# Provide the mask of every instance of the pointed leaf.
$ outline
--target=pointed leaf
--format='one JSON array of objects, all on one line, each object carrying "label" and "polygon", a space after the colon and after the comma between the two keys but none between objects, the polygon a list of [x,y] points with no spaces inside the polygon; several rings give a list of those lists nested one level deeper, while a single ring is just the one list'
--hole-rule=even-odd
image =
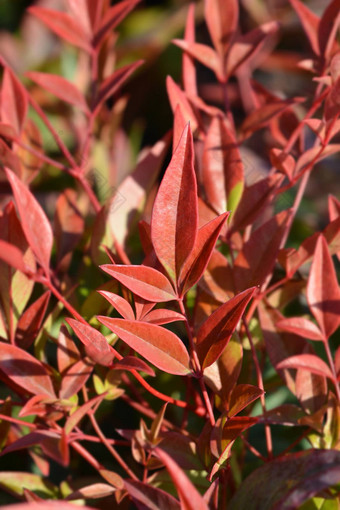
[{"label": "pointed leaf", "polygon": [[[191,128],[194,133],[198,126],[197,119],[193,109],[190,103],[185,94],[181,89],[173,80],[169,75],[166,80],[166,86],[169,99],[173,113],[175,113],[177,106],[180,110],[181,116],[184,126],[190,121]],[[174,145],[174,149],[178,146],[176,145],[178,144]]]},{"label": "pointed leaf", "polygon": [[159,325],[166,324],[177,321],[185,321],[185,316],[179,313],[172,310],[162,309],[155,309],[157,310],[152,310],[143,316],[143,321]]},{"label": "pointed leaf", "polygon": [[1,343],[0,356],[0,370],[5,373],[8,378],[27,392],[37,395],[44,394],[55,398],[55,394],[50,376],[42,363],[30,354],[16,346],[8,344]]},{"label": "pointed leaf", "polygon": [[60,76],[52,74],[37,72],[27,72],[26,76],[49,92],[51,93],[60,99],[75,106],[79,108],[85,112],[88,112],[88,108],[87,104],[83,95],[76,87],[76,86],[64,78]]},{"label": "pointed leaf", "polygon": [[80,354],[75,344],[71,338],[71,336],[64,324],[62,324],[60,330],[58,338],[57,363],[59,372],[62,373],[68,369],[73,364],[80,360]]},{"label": "pointed leaf", "polygon": [[11,126],[17,134],[21,132],[28,112],[28,99],[26,90],[16,77],[13,72],[6,67],[3,74],[1,94],[2,99],[0,108],[1,118],[2,122]]},{"label": "pointed leaf", "polygon": [[234,264],[234,273],[235,283],[238,290],[242,290],[253,285],[262,285],[268,275],[272,272],[283,237],[286,231],[291,213],[290,209],[287,211],[283,211],[262,225],[252,233],[249,239],[244,245],[242,251],[239,252]]},{"label": "pointed leaf", "polygon": [[182,267],[192,250],[196,241],[198,225],[197,183],[193,165],[193,144],[191,131],[188,124],[182,135],[181,139],[162,180],[153,207],[151,229],[152,242],[157,256],[173,281],[177,282]]},{"label": "pointed leaf", "polygon": [[208,507],[203,498],[189,479],[185,473],[171,457],[165,452],[159,448],[155,448],[156,454],[165,465],[173,481],[179,496],[181,503],[181,508],[184,510],[208,510]]},{"label": "pointed leaf", "polygon": [[226,2],[223,0],[205,0],[205,19],[213,45],[223,61],[226,56],[230,42],[235,35],[238,23],[239,11],[239,7],[238,0],[230,0]]},{"label": "pointed leaf", "polygon": [[295,334],[311,340],[324,341],[325,339],[322,333],[319,329],[314,323],[307,319],[303,317],[291,317],[289,318],[280,320],[275,324],[278,328]]},{"label": "pointed leaf", "polygon": [[[129,302],[120,296],[111,292],[107,291],[99,290],[98,293],[104,297],[125,319],[131,320],[135,320],[135,315],[133,310]],[[115,265],[111,267],[116,267]]]},{"label": "pointed leaf", "polygon": [[35,339],[39,332],[50,298],[50,291],[47,291],[42,295],[23,313],[19,319],[16,332],[16,344],[23,349],[28,349]]},{"label": "pointed leaf", "polygon": [[111,495],[117,490],[112,486],[107,484],[101,483],[96,483],[81,488],[73,492],[66,497],[66,500],[85,499],[94,499],[103,498]]},{"label": "pointed leaf", "polygon": [[318,239],[309,276],[307,288],[307,298],[310,308],[322,331],[327,338],[340,326],[340,291],[335,270],[331,256],[324,236],[320,236]]},{"label": "pointed leaf", "polygon": [[133,370],[142,371],[153,377],[155,376],[154,370],[146,363],[142,360],[134,356],[126,356],[120,360],[112,364],[112,369],[123,370],[127,370],[131,371]]},{"label": "pointed leaf", "polygon": [[[192,57],[185,52],[184,51],[182,59],[182,70],[183,84],[185,92],[193,96],[198,96],[197,85],[196,71],[195,64]],[[186,42],[190,43],[195,42],[195,4],[191,3],[189,6],[187,16],[185,32],[184,37]]]},{"label": "pointed leaf", "polygon": [[7,177],[11,185],[16,202],[20,215],[23,229],[27,239],[38,261],[41,264],[47,276],[49,273],[49,264],[53,241],[53,235],[51,226],[43,210],[31,192],[18,178],[12,171],[5,169]]},{"label": "pointed leaf", "polygon": [[92,412],[93,407],[104,399],[107,393],[103,393],[99,395],[86,402],[73,413],[66,421],[64,428],[66,435],[69,435],[72,431],[78,424],[83,417],[87,414]]},{"label": "pointed leaf", "polygon": [[327,364],[321,359],[317,356],[312,354],[300,354],[286,359],[277,364],[276,367],[278,370],[292,368],[297,369],[301,368],[309,371],[313,373],[327,377],[332,380],[334,379],[331,371]]},{"label": "pointed leaf", "polygon": [[327,59],[329,55],[332,50],[340,20],[340,0],[332,0],[328,5],[323,14],[320,20],[318,31],[318,37],[319,41],[320,53]]},{"label": "pointed leaf", "polygon": [[91,52],[91,46],[87,35],[81,25],[67,14],[62,12],[41,7],[33,6],[28,8],[28,11],[42,21],[46,26],[64,40],[88,52]]},{"label": "pointed leaf", "polygon": [[112,276],[134,293],[147,300],[154,302],[163,302],[178,299],[168,279],[160,272],[148,266],[118,265],[102,265],[101,268],[107,273]]},{"label": "pointed leaf", "polygon": [[232,298],[226,303],[218,308],[202,325],[198,331],[197,336],[197,352],[203,369],[215,362],[220,356],[230,339],[243,313],[256,288],[250,288]]},{"label": "pointed leaf", "polygon": [[60,389],[59,397],[62,399],[67,399],[77,394],[86,383],[86,382],[92,373],[93,369],[93,365],[86,362],[87,361],[79,360],[71,366],[69,368],[63,375],[61,384]]},{"label": "pointed leaf", "polygon": [[163,508],[169,510],[181,510],[179,502],[172,496],[166,492],[158,488],[156,488],[148,484],[133,480],[125,480],[124,482],[126,490],[130,496],[134,501],[138,502],[143,505],[143,508],[153,510],[158,510]]},{"label": "pointed leaf", "polygon": [[220,59],[218,55],[215,50],[208,46],[200,43],[184,41],[179,39],[174,39],[172,42],[186,52],[192,57],[210,69],[215,73],[218,78],[224,80],[225,76],[222,68]]},{"label": "pointed leaf", "polygon": [[99,26],[94,35],[93,44],[96,48],[102,44],[104,40],[108,33],[116,28],[116,27],[141,0],[126,0],[124,1],[120,1],[118,4],[111,7],[106,11],[105,15],[102,19]]},{"label": "pointed leaf", "polygon": [[97,114],[104,101],[110,97],[119,90],[135,70],[143,64],[144,60],[140,60],[125,66],[117,70],[111,75],[104,80],[101,84],[99,88],[98,93],[93,109],[94,110],[93,115]]},{"label": "pointed leaf", "polygon": [[183,266],[180,277],[180,286],[182,294],[186,293],[191,288],[196,284],[203,274],[208,264],[221,230],[223,227],[227,218],[229,217],[229,213],[224,213],[203,226],[198,231],[196,242],[194,248]]},{"label": "pointed leaf", "polygon": [[186,375],[190,372],[189,365],[189,357],[186,349],[180,338],[170,331],[165,329],[160,326],[144,322],[130,321],[99,316],[98,320],[106,326],[137,352],[143,356],[157,367],[165,372],[177,375]]},{"label": "pointed leaf", "polygon": [[[24,488],[32,490],[51,498],[55,497],[58,493],[58,488],[40,475],[21,471],[1,471],[0,476],[0,487],[3,489],[8,490],[18,496],[24,496]],[[30,503],[26,505],[29,510],[43,510],[43,507],[47,510],[51,508],[57,508],[54,505],[50,507],[48,501],[44,501],[42,504],[38,503]],[[2,505],[4,509],[8,510],[10,508],[14,510],[18,510],[22,509],[22,503],[11,505]],[[59,510],[64,510],[61,505]],[[63,503],[59,501],[55,503],[61,504],[59,503]],[[42,506],[46,504],[46,507]],[[69,507],[68,510],[72,510]]]},{"label": "pointed leaf", "polygon": [[243,191],[244,176],[242,160],[235,140],[233,136],[223,120],[218,117],[214,117],[209,128],[205,141],[203,157],[203,170],[202,168],[203,181],[208,201],[213,208],[220,214],[224,213],[227,209],[235,212]]},{"label": "pointed leaf", "polygon": [[228,417],[231,418],[240,412],[248,405],[264,394],[264,391],[257,387],[249,384],[240,384],[235,387],[230,396],[229,408],[228,413]]},{"label": "pointed leaf", "polygon": [[308,450],[306,451],[283,456],[266,463],[256,470],[242,482],[238,490],[228,505],[228,510],[252,510],[256,508],[263,510],[293,510],[300,508],[302,504],[316,494],[338,483],[340,478],[340,452],[333,450]]},{"label": "pointed leaf", "polygon": [[312,48],[315,54],[319,56],[320,52],[318,38],[318,30],[320,21],[317,15],[312,12],[306,5],[299,0],[290,0],[290,1],[296,12],[299,17],[301,23],[308,38]]},{"label": "pointed leaf", "polygon": [[0,239],[0,259],[4,261],[8,265],[14,269],[18,270],[27,275],[31,273],[31,269],[26,265],[24,259],[24,255],[16,246],[5,241]]},{"label": "pointed leaf", "polygon": [[103,335],[98,331],[87,324],[83,323],[71,318],[67,318],[66,321],[71,327],[81,341],[85,346],[87,353],[92,360],[101,365],[108,366],[110,365],[114,357],[114,355],[110,346]]}]

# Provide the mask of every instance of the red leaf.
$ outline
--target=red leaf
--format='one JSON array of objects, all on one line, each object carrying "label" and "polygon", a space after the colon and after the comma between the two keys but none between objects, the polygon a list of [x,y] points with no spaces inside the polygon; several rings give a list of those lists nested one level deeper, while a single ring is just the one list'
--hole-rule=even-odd
[{"label": "red leaf", "polygon": [[101,402],[105,397],[107,393],[103,393],[99,395],[86,402],[73,413],[66,421],[64,428],[66,436],[72,432],[73,428],[77,426],[81,419],[87,414],[92,412],[92,407],[97,404]]},{"label": "red leaf", "polygon": [[153,207],[151,229],[152,242],[157,256],[173,281],[177,283],[181,269],[192,250],[196,241],[198,225],[198,213],[197,186],[193,163],[193,144],[191,131],[188,124],[183,133],[181,139],[162,180]]},{"label": "red leaf", "polygon": [[319,329],[314,323],[307,319],[303,317],[292,317],[277,321],[276,325],[279,329],[293,333],[302,337],[312,340],[320,341],[324,341],[325,339],[322,333]]},{"label": "red leaf", "polygon": [[155,376],[154,370],[142,360],[134,356],[125,356],[124,358],[114,363],[111,368],[119,370],[128,370],[130,371],[135,370],[142,371],[153,377]]},{"label": "red leaf", "polygon": [[260,49],[262,44],[264,44],[266,40],[273,36],[278,30],[279,26],[278,22],[270,21],[256,28],[244,35],[238,36],[231,47],[227,57],[227,67],[226,72],[227,76],[231,75],[243,64],[247,61]]},{"label": "red leaf", "polygon": [[203,164],[202,173],[204,186],[208,201],[213,208],[220,214],[224,213],[227,209],[235,211],[243,191],[244,176],[242,160],[234,137],[222,119],[218,117],[214,117],[211,123],[205,140],[202,164]]},{"label": "red leaf", "polygon": [[61,325],[61,326],[58,338],[57,363],[59,372],[62,373],[68,369],[71,365],[77,362],[80,358],[80,354],[75,344],[71,338],[71,336],[67,329],[65,325]]},{"label": "red leaf", "polygon": [[108,33],[114,29],[128,14],[141,0],[126,0],[122,1],[108,9],[99,26],[94,35],[93,44],[96,48],[104,42],[104,38],[108,35]]},{"label": "red leaf", "polygon": [[178,375],[186,375],[190,373],[189,362],[189,357],[186,349],[180,338],[170,331],[156,325],[144,322],[130,321],[99,316],[98,320],[106,326],[117,335],[132,348],[160,369],[168,373]]},{"label": "red leaf", "polygon": [[26,118],[28,110],[28,104],[27,93],[22,85],[12,72],[7,68],[5,68],[3,76],[1,95],[2,100],[0,108],[1,116],[1,121],[6,124],[8,124],[14,129],[16,133],[20,133]]},{"label": "red leaf", "polygon": [[6,142],[1,139],[0,140],[0,158],[2,166],[4,166],[8,167],[13,170],[16,175],[21,176],[22,174],[22,166],[19,158],[18,155],[13,152],[9,147]]},{"label": "red leaf", "polygon": [[86,499],[97,499],[107,497],[112,495],[116,490],[116,488],[110,485],[102,483],[93,483],[95,484],[88,485],[77,490],[73,492],[66,497],[67,500]]},{"label": "red leaf", "polygon": [[114,357],[112,350],[105,338],[100,332],[88,325],[71,318],[67,318],[66,321],[71,327],[73,329],[77,336],[85,346],[88,356],[95,362],[101,365],[108,366],[110,365]]},{"label": "red leaf", "polygon": [[[193,96],[198,96],[195,62],[194,64],[192,57],[185,52],[184,51],[182,59],[182,70],[183,84],[185,92]],[[189,5],[186,24],[185,33],[184,37],[186,42],[190,43],[195,42],[195,4],[191,3]]]},{"label": "red leaf", "polygon": [[255,290],[255,287],[246,290],[232,298],[226,303],[218,308],[202,325],[198,331],[197,336],[197,352],[203,369],[215,362],[220,356],[230,339],[243,313]]},{"label": "red leaf", "polygon": [[196,284],[203,274],[208,264],[221,230],[225,222],[229,215],[229,213],[224,213],[211,221],[199,229],[196,241],[194,248],[183,266],[180,277],[180,286],[182,295],[186,293],[191,288]]},{"label": "red leaf", "polygon": [[28,349],[35,339],[39,332],[50,298],[50,291],[47,291],[42,295],[20,316],[17,327],[15,341],[18,346],[24,349]]},{"label": "red leaf", "polygon": [[321,329],[326,338],[329,338],[332,334],[340,325],[340,291],[334,266],[328,248],[327,243],[324,237],[320,236],[318,239],[309,276],[307,287],[307,298],[309,306]]},{"label": "red leaf", "polygon": [[231,418],[243,410],[247,406],[258,398],[265,393],[264,391],[257,387],[252,385],[246,384],[240,384],[235,387],[230,396],[228,415],[228,418]]},{"label": "red leaf", "polygon": [[86,101],[83,95],[76,87],[76,86],[64,78],[60,76],[52,74],[37,72],[27,72],[26,76],[49,92],[51,93],[60,99],[75,106],[88,113],[89,111]]},{"label": "red leaf", "polygon": [[67,14],[62,12],[41,7],[33,6],[28,8],[28,11],[42,21],[51,30],[64,40],[88,52],[91,52],[91,46],[87,35],[84,31],[81,25]]},{"label": "red leaf", "polygon": [[280,171],[287,176],[290,181],[293,176],[295,168],[295,160],[291,155],[286,153],[281,149],[273,148],[270,152],[270,156],[271,164]]},{"label": "red leaf", "polygon": [[299,0],[290,0],[291,3],[299,17],[301,23],[308,38],[312,48],[315,54],[319,56],[320,52],[318,38],[319,18],[303,3]]},{"label": "red leaf", "polygon": [[84,385],[85,385],[93,370],[93,365],[85,362],[87,361],[79,360],[68,368],[68,369],[64,374],[62,378],[59,395],[60,399],[67,399],[77,394]]},{"label": "red leaf", "polygon": [[102,295],[125,319],[131,320],[135,320],[135,315],[133,310],[129,302],[120,296],[116,294],[112,293],[108,291],[99,290],[98,293]]},{"label": "red leaf", "polygon": [[[7,505],[3,506],[3,510],[74,510],[74,503],[68,503],[62,500],[45,500],[42,502],[31,502]],[[94,507],[84,506],[82,505],[83,510],[94,510]]]},{"label": "red leaf", "polygon": [[[185,93],[181,89],[173,80],[169,75],[166,80],[166,84],[167,92],[173,113],[175,113],[177,107],[179,108],[181,115],[181,119],[185,126],[190,121],[191,128],[194,133],[198,126],[197,119],[193,109]],[[176,148],[180,138],[179,136],[176,145],[174,139],[174,149]]]},{"label": "red leaf", "polygon": [[320,22],[318,29],[318,37],[319,41],[320,53],[327,59],[332,51],[337,29],[339,25],[340,19],[340,0],[334,0],[329,3],[322,16]]},{"label": "red leaf", "polygon": [[104,101],[110,97],[119,90],[122,86],[136,69],[142,65],[144,61],[140,60],[125,66],[117,70],[103,81],[100,86],[98,92],[95,103],[93,109],[93,117],[97,114]]},{"label": "red leaf", "polygon": [[158,488],[156,488],[148,484],[133,480],[125,480],[124,482],[126,490],[130,496],[133,500],[138,502],[143,505],[143,508],[150,510],[157,510],[161,509],[172,510],[181,510],[179,502],[172,496],[166,492]]},{"label": "red leaf", "polygon": [[177,299],[177,297],[168,279],[160,272],[148,266],[118,265],[102,265],[101,268],[107,273],[116,279],[134,293],[146,300],[154,302],[162,302]]},{"label": "red leaf", "polygon": [[231,510],[247,510],[254,508],[265,510],[294,510],[301,507],[303,503],[322,491],[338,483],[340,476],[340,452],[333,450],[324,450],[309,450],[282,456],[266,463],[254,471],[243,481],[228,505]]},{"label": "red leaf", "polygon": [[276,369],[280,370],[283,369],[297,369],[301,368],[322,376],[327,377],[333,381],[333,375],[330,369],[326,363],[321,359],[317,356],[312,354],[302,354],[294,356],[282,361],[276,365]]},{"label": "red leaf", "polygon": [[24,260],[24,255],[16,246],[9,243],[0,239],[0,259],[10,266],[20,271],[25,274],[30,274],[32,271],[26,264]]},{"label": "red leaf", "polygon": [[213,71],[219,79],[224,80],[225,78],[223,69],[219,57],[216,52],[210,47],[206,45],[199,43],[185,41],[178,39],[174,39],[172,42],[186,52],[192,57]]},{"label": "red leaf", "polygon": [[92,28],[90,19],[90,15],[88,3],[86,0],[67,0],[68,5],[74,19],[76,19],[81,25],[88,38],[90,38],[92,34]]},{"label": "red leaf", "polygon": [[236,287],[239,291],[254,285],[262,285],[267,277],[272,272],[282,240],[287,228],[291,212],[289,209],[288,211],[283,211],[262,225],[252,233],[249,239],[244,245],[242,251],[239,252],[234,264],[234,276]]},{"label": "red leaf", "polygon": [[181,508],[188,510],[208,510],[208,507],[203,498],[189,479],[185,473],[169,455],[159,448],[155,448],[155,452],[160,459],[164,464],[174,483],[181,502]]},{"label": "red leaf", "polygon": [[340,217],[340,201],[334,196],[329,194],[328,199],[328,203],[329,217],[331,222]]},{"label": "red leaf", "polygon": [[55,394],[51,380],[43,364],[30,354],[16,346],[8,344],[1,343],[0,354],[0,370],[5,373],[8,378],[16,384],[23,388],[28,392],[37,395],[45,394],[55,398]]},{"label": "red leaf", "polygon": [[18,178],[12,171],[5,169],[7,177],[11,185],[18,209],[20,214],[23,230],[28,241],[38,261],[41,264],[47,276],[49,273],[49,264],[53,241],[53,235],[51,226],[43,210],[30,191]]},{"label": "red leaf", "polygon": [[228,3],[223,0],[205,0],[205,20],[214,46],[222,61],[223,62],[227,54],[229,45],[235,34],[238,25],[239,9],[238,0],[228,0]]},{"label": "red leaf", "polygon": [[186,318],[181,314],[177,312],[171,310],[163,309],[157,309],[149,312],[143,316],[143,321],[159,325],[166,324],[177,321],[182,321]]}]

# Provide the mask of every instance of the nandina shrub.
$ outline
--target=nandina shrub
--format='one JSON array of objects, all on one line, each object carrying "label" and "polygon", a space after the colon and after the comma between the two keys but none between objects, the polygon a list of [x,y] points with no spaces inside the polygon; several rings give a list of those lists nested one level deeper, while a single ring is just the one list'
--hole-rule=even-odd
[{"label": "nandina shrub", "polygon": [[[7,34],[0,38],[2,73],[0,116],[1,180],[0,251],[1,505],[21,500],[25,508],[73,508],[72,502],[91,508],[278,510],[339,509],[340,457],[340,350],[338,346],[340,318],[340,291],[337,277],[340,248],[340,201],[335,197],[340,188],[333,162],[339,150],[340,85],[338,32],[340,1],[319,2],[320,15],[299,0],[275,8],[272,2],[260,2],[262,11],[250,2],[210,0],[183,8],[173,5],[156,10],[137,0],[68,0],[64,2],[37,2],[24,13],[19,40]],[[175,64],[165,50],[171,41],[181,49],[182,61],[175,59],[180,77],[161,83],[157,69]],[[165,87],[173,115],[173,130],[160,117],[171,115],[157,89]],[[331,196],[325,197],[327,175],[331,175]],[[314,209],[314,230],[305,220]],[[320,201],[316,209],[306,194]],[[275,16],[289,20],[281,27]],[[291,80],[280,78],[280,67]]]}]

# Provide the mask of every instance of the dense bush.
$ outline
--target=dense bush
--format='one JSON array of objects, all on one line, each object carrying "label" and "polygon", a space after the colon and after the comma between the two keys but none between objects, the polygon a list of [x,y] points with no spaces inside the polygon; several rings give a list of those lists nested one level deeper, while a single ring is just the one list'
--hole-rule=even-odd
[{"label": "dense bush", "polygon": [[133,0],[112,3],[108,0],[43,0],[25,9],[18,34],[0,33],[2,76],[0,115],[1,193],[0,234],[0,444],[0,499],[2,506],[22,500],[26,508],[73,508],[72,502],[91,508],[217,510],[339,509],[340,473],[340,288],[338,282],[340,247],[340,181],[336,158],[340,148],[340,50],[337,38],[340,15],[340,2],[272,1],[207,0],[189,5],[175,0],[157,6]]}]

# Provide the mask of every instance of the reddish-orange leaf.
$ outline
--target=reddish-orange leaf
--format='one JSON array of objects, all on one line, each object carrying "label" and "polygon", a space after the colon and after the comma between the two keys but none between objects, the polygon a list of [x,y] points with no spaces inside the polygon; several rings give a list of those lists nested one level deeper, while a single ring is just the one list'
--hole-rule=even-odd
[{"label": "reddish-orange leaf", "polygon": [[264,394],[264,391],[257,387],[249,384],[240,384],[235,387],[230,396],[228,415],[229,419],[240,412],[248,405]]},{"label": "reddish-orange leaf", "polygon": [[328,199],[328,203],[329,217],[331,222],[333,221],[340,216],[340,202],[335,196],[331,195],[329,195]]},{"label": "reddish-orange leaf", "polygon": [[234,277],[236,286],[239,291],[254,285],[262,285],[267,276],[271,274],[275,263],[280,246],[288,224],[291,211],[283,211],[272,218],[254,231],[239,253],[234,264]]},{"label": "reddish-orange leaf", "polygon": [[102,295],[125,319],[131,320],[135,320],[135,315],[133,310],[129,302],[122,297],[118,295],[108,291],[99,290],[98,293]]},{"label": "reddish-orange leaf", "polygon": [[71,318],[67,318],[66,321],[72,328],[78,337],[85,346],[87,354],[92,360],[101,365],[107,366],[110,365],[114,357],[114,355],[110,346],[103,335],[97,330],[87,324],[81,322]]},{"label": "reddish-orange leaf", "polygon": [[60,389],[59,397],[62,399],[67,399],[77,394],[84,385],[85,385],[93,370],[93,365],[88,363],[81,359],[67,369],[62,378]]},{"label": "reddish-orange leaf", "polygon": [[99,395],[86,402],[73,413],[66,421],[64,428],[66,435],[69,435],[73,429],[87,413],[91,412],[91,408],[95,405],[101,402],[105,397],[107,393],[103,393]]},{"label": "reddish-orange leaf", "polygon": [[[190,103],[185,94],[181,89],[173,80],[169,75],[166,80],[166,86],[169,99],[173,113],[175,113],[177,107],[179,108],[181,115],[181,119],[184,124],[183,128],[189,121],[192,129],[194,133],[198,125],[197,119],[193,109]],[[174,149],[176,149],[180,137],[178,137],[177,145],[174,145]]]},{"label": "reddish-orange leaf", "polygon": [[24,260],[24,254],[16,246],[5,241],[0,239],[0,259],[13,268],[18,270],[25,274],[31,273],[31,269],[27,266]]},{"label": "reddish-orange leaf", "polygon": [[166,276],[156,269],[147,266],[119,265],[109,265],[101,265],[102,269],[121,283],[134,293],[146,300],[154,302],[163,302],[177,299],[176,293]]},{"label": "reddish-orange leaf", "polygon": [[98,320],[106,326],[137,352],[143,356],[161,370],[171,374],[182,375],[186,375],[190,373],[188,353],[183,343],[179,337],[170,331],[157,325],[145,322],[131,321],[120,319],[115,319],[107,317],[99,316]]},{"label": "reddish-orange leaf", "polygon": [[166,171],[158,191],[154,204],[152,215],[151,230],[152,242],[157,256],[172,280],[177,283],[182,267],[194,247],[197,235],[198,225],[198,207],[196,178],[193,165],[193,142],[190,128],[188,124],[183,133],[177,148]]},{"label": "reddish-orange leaf", "polygon": [[230,42],[235,35],[237,27],[239,14],[239,4],[238,0],[228,0],[227,2],[224,0],[205,0],[205,18],[209,32],[211,38],[214,46],[222,61],[224,61],[227,54]]},{"label": "reddish-orange leaf", "polygon": [[161,489],[154,487],[147,483],[143,483],[139,481],[131,480],[125,480],[124,482],[126,490],[131,498],[142,505],[141,507],[150,510],[157,510],[161,509],[172,510],[181,510],[179,502],[171,495]]},{"label": "reddish-orange leaf", "polygon": [[198,331],[197,336],[197,351],[202,367],[206,368],[217,360],[223,351],[236,327],[243,313],[255,290],[255,286],[237,295],[221,306],[204,322]]},{"label": "reddish-orange leaf", "polygon": [[[194,64],[193,59],[187,52],[183,52],[182,63],[182,68],[183,84],[185,92],[193,96],[198,96],[197,90],[196,69]],[[195,42],[195,4],[191,3],[188,9],[185,32],[184,36],[185,40],[189,43]]]},{"label": "reddish-orange leaf", "polygon": [[98,48],[103,42],[108,33],[114,29],[128,14],[141,0],[126,0],[120,2],[108,9],[105,15],[101,21],[99,26],[95,33],[94,37],[93,42],[94,47]]},{"label": "reddish-orange leaf", "polygon": [[185,41],[177,39],[174,39],[172,42],[183,50],[187,52],[190,56],[197,60],[204,65],[214,71],[214,72],[218,78],[223,80],[225,79],[224,72],[220,59],[216,51],[210,47],[206,45],[199,43]]},{"label": "reddish-orange leaf", "polygon": [[77,21],[67,14],[59,11],[49,9],[42,7],[33,6],[28,9],[28,11],[42,21],[51,30],[64,40],[72,44],[89,52],[91,52],[91,46],[87,35],[81,25]]},{"label": "reddish-orange leaf", "polygon": [[2,122],[11,126],[17,134],[21,132],[27,115],[28,107],[28,102],[27,93],[22,85],[12,72],[7,68],[5,68],[2,81],[1,96],[2,99],[0,109]]},{"label": "reddish-orange leaf", "polygon": [[203,274],[208,264],[221,230],[225,222],[229,215],[229,213],[224,213],[203,226],[199,229],[195,245],[190,255],[183,266],[180,277],[180,284],[181,294],[185,293],[196,284]]},{"label": "reddish-orange leaf", "polygon": [[166,324],[177,321],[182,321],[186,318],[181,314],[172,310],[162,309],[156,309],[152,310],[143,316],[143,320],[150,323],[159,325]]},{"label": "reddish-orange leaf", "polygon": [[334,380],[333,375],[330,369],[326,363],[321,359],[317,356],[313,354],[301,354],[299,355],[292,356],[282,361],[276,365],[276,369],[280,370],[283,369],[298,369],[300,368],[322,376],[327,377],[332,380]]},{"label": "reddish-orange leaf", "polygon": [[235,211],[243,192],[244,176],[242,160],[234,137],[222,119],[216,116],[211,123],[205,141],[203,157],[203,181],[208,201],[213,208],[220,214],[224,213],[227,209],[233,212]]},{"label": "reddish-orange leaf", "polygon": [[17,326],[15,340],[18,346],[24,349],[28,349],[35,339],[38,334],[47,309],[50,297],[50,291],[46,291],[33,303],[29,307],[20,317]]},{"label": "reddish-orange leaf", "polygon": [[340,291],[334,266],[325,238],[321,235],[318,239],[309,276],[307,288],[307,298],[309,306],[323,333],[328,338],[340,326]]},{"label": "reddish-orange leaf", "polygon": [[22,227],[28,242],[38,261],[41,264],[47,276],[49,273],[49,264],[53,241],[53,235],[51,226],[43,210],[31,192],[19,179],[11,170],[5,169],[7,177],[11,185],[17,206],[20,214]]},{"label": "reddish-orange leaf", "polygon": [[290,0],[290,1],[296,12],[299,17],[301,23],[310,43],[313,50],[316,55],[320,54],[319,44],[318,37],[318,30],[320,21],[317,15],[312,12],[306,5],[299,0]]},{"label": "reddish-orange leaf", "polygon": [[70,82],[61,76],[47,73],[35,72],[27,72],[26,76],[49,92],[62,100],[75,106],[88,113],[88,107],[85,99],[83,95],[74,84]]},{"label": "reddish-orange leaf", "polygon": [[290,332],[308,339],[313,340],[320,341],[324,341],[325,339],[322,333],[318,327],[314,323],[307,319],[303,317],[289,317],[291,318],[282,319],[277,322],[276,325],[279,329]]},{"label": "reddish-orange leaf", "polygon": [[124,358],[118,361],[113,363],[111,368],[119,370],[128,370],[130,371],[135,370],[142,371],[153,377],[156,375],[154,371],[144,360],[140,359],[135,356],[125,356]]},{"label": "reddish-orange leaf", "polygon": [[80,354],[67,329],[65,325],[63,324],[60,329],[58,340],[57,360],[58,368],[59,372],[62,373],[68,369],[71,365],[77,362],[80,358]]},{"label": "reddish-orange leaf", "polygon": [[[89,4],[86,0],[67,0],[68,5],[72,15],[75,20],[80,23],[85,33],[87,34],[88,38],[91,38],[92,32],[92,28],[90,19]],[[90,3],[96,3],[95,1]]]},{"label": "reddish-orange leaf", "polygon": [[164,451],[159,448],[155,448],[155,452],[156,454],[164,464],[174,483],[180,499],[181,501],[181,508],[188,510],[208,510],[208,505],[184,472],[174,460]]},{"label": "reddish-orange leaf", "polygon": [[327,59],[332,51],[340,21],[340,0],[332,0],[328,5],[323,14],[320,21],[318,28],[318,38],[319,42],[320,54],[324,56]]},{"label": "reddish-orange leaf", "polygon": [[94,105],[93,110],[94,110],[93,115],[97,114],[104,101],[113,95],[127,80],[135,70],[143,64],[144,60],[140,60],[130,64],[129,64],[117,70],[103,81],[100,86],[98,92]]},{"label": "reddish-orange leaf", "polygon": [[30,393],[37,395],[44,394],[55,398],[55,394],[52,382],[48,373],[43,364],[37,359],[27,352],[16,346],[4,343],[1,343],[0,356],[0,369],[13,382]]}]

